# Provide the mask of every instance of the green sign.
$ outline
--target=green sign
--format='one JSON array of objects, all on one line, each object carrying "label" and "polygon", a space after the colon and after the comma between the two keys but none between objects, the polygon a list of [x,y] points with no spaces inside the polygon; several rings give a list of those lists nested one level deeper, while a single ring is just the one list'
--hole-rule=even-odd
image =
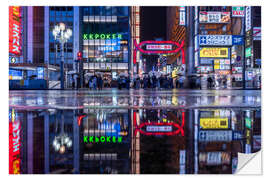
[{"label": "green sign", "polygon": [[96,34],[92,33],[94,34],[88,33],[90,34],[83,34],[83,40],[88,40],[103,39],[101,40],[110,39],[122,39],[122,34],[100,34],[94,33]]},{"label": "green sign", "polygon": [[242,6],[233,6],[232,9],[232,17],[244,17],[244,7]]},{"label": "green sign", "polygon": [[251,48],[251,47],[247,48],[246,48],[245,52],[245,56],[248,57],[250,57],[252,55]]},{"label": "green sign", "polygon": [[113,136],[99,136],[101,137],[95,136],[84,136],[83,139],[84,143],[122,143],[122,138],[120,135],[119,137]]},{"label": "green sign", "polygon": [[250,118],[249,118],[245,118],[245,124],[247,128],[251,129],[251,123],[252,125],[251,120]]}]

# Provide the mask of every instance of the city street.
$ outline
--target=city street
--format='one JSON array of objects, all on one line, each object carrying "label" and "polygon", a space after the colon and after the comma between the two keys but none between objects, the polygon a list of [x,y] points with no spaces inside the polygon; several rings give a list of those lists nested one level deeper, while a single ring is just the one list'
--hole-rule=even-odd
[{"label": "city street", "polygon": [[250,154],[261,151],[261,75],[261,6],[9,6],[9,120],[9,174],[236,174],[242,167],[237,153]]}]

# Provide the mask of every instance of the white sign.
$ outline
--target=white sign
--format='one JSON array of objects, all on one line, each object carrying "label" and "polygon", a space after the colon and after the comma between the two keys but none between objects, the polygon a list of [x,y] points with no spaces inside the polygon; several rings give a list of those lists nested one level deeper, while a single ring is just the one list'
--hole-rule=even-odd
[{"label": "white sign", "polygon": [[149,50],[172,50],[172,45],[170,44],[157,44],[159,45],[153,44],[148,44],[150,45],[146,45],[146,49]]},{"label": "white sign", "polygon": [[185,26],[186,24],[186,20],[185,22],[186,17],[185,19],[186,13],[185,11],[180,11],[179,14],[179,25]]},{"label": "white sign", "polygon": [[185,6],[180,6],[179,9],[179,25],[181,25],[185,26],[186,24],[186,13]]},{"label": "white sign", "polygon": [[246,31],[249,31],[251,28],[251,8],[252,7],[248,6],[246,8],[246,16],[245,21],[246,25],[245,23],[246,29]]},{"label": "white sign", "polygon": [[205,45],[215,45],[228,46],[232,45],[232,36],[230,35],[200,35],[199,38],[199,44],[200,46]]},{"label": "white sign", "polygon": [[203,131],[200,131],[199,134],[199,141],[205,142],[216,141],[223,141],[225,142],[232,141],[232,131],[226,130],[217,130],[219,131],[211,130],[207,130]]},{"label": "white sign", "polygon": [[230,21],[230,12],[211,12],[201,11],[199,15],[199,22],[202,23],[229,23]]},{"label": "white sign", "polygon": [[150,126],[146,126],[146,131],[149,132],[171,132],[172,130],[172,126],[160,126],[148,125]]}]

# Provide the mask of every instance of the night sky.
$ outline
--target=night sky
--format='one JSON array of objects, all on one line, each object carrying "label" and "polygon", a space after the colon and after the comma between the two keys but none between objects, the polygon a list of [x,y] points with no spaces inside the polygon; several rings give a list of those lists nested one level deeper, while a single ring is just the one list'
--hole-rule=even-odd
[{"label": "night sky", "polygon": [[141,7],[141,14],[140,18],[141,24],[141,41],[149,40],[153,40],[156,38],[163,38],[165,41],[166,37],[166,7],[162,7],[158,6],[154,7],[149,6],[147,7]]},{"label": "night sky", "polygon": [[[166,7],[158,7],[160,6],[153,7],[147,6],[149,7],[141,7],[141,12],[140,17],[141,27],[140,25],[141,30],[140,32],[141,37],[141,41],[151,40],[155,40],[155,38],[161,38],[166,41]],[[147,72],[151,71],[154,65],[156,69],[157,60],[158,56],[156,55],[143,55],[142,58],[146,59],[146,62]]]}]

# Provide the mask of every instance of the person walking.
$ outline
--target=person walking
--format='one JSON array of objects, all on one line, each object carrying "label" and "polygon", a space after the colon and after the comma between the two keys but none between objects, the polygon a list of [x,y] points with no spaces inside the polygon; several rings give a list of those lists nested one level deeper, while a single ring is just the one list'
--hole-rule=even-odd
[{"label": "person walking", "polygon": [[201,91],[201,77],[199,75],[196,80],[196,87],[200,89]]},{"label": "person walking", "polygon": [[99,74],[97,78],[97,84],[98,90],[102,90],[103,84],[103,80],[100,74]]},{"label": "person walking", "polygon": [[225,90],[227,87],[227,80],[226,76],[224,76],[223,81],[223,86]]},{"label": "person walking", "polygon": [[95,76],[94,75],[92,81],[93,85],[93,89],[96,90],[97,88],[97,77]]},{"label": "person walking", "polygon": [[209,90],[210,88],[211,90],[212,86],[213,81],[211,77],[209,76],[207,79],[207,84]]},{"label": "person walking", "polygon": [[143,89],[146,89],[147,87],[148,79],[146,74],[143,78]]},{"label": "person walking", "polygon": [[128,77],[130,76],[126,77],[126,87],[129,91],[130,87],[130,77]]}]

